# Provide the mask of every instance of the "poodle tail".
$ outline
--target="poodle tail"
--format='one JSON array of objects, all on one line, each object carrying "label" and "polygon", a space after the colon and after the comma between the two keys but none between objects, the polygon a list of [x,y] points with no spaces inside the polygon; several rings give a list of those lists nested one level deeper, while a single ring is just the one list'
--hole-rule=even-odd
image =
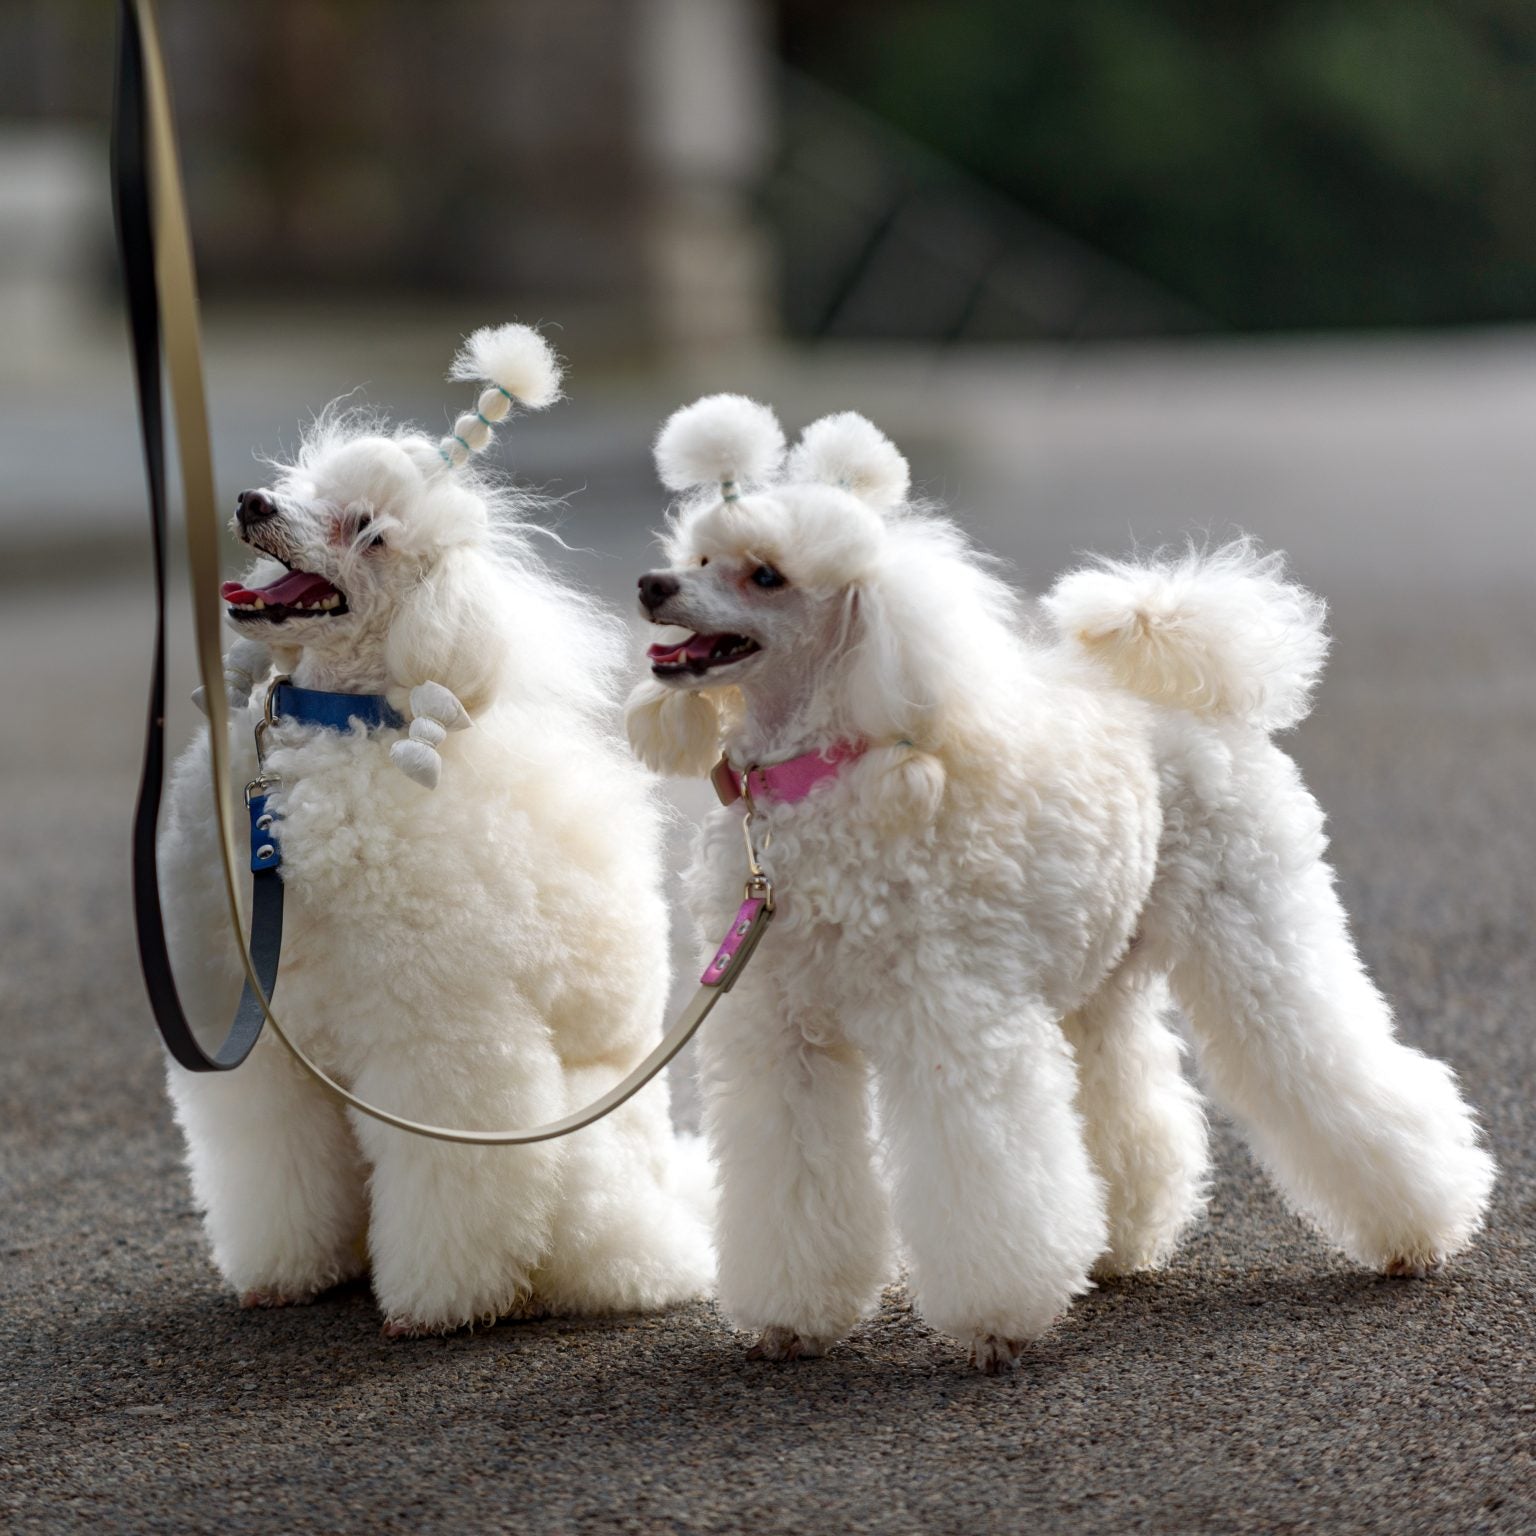
[{"label": "poodle tail", "polygon": [[1242,718],[1270,732],[1293,726],[1306,716],[1328,649],[1323,600],[1286,578],[1283,555],[1259,552],[1252,540],[1240,539],[1212,551],[1192,550],[1181,558],[1144,564],[1109,561],[1064,576],[1044,602],[1058,633],[1110,672],[1119,685],[1149,700],[1208,715]]}]

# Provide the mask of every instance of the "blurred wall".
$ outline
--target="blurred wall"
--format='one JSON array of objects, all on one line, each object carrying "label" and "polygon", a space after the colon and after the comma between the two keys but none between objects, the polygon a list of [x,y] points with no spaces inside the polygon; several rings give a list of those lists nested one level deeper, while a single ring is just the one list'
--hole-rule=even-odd
[{"label": "blurred wall", "polygon": [[[334,302],[409,291],[425,298],[487,297],[526,316],[579,316],[619,351],[727,342],[758,335],[767,324],[767,261],[748,205],[771,134],[765,23],[759,0],[268,0],[257,6],[162,0],[159,11],[179,118],[203,284],[209,298],[283,296]],[[111,11],[96,0],[8,0],[0,15],[0,85],[9,167],[23,164],[37,133],[16,135],[17,122],[102,126],[110,97]],[[31,181],[59,180],[58,140]]]}]

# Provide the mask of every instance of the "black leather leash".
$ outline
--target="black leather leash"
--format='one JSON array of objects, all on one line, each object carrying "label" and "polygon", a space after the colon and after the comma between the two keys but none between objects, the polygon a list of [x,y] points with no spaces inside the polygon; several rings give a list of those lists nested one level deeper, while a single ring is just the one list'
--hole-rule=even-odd
[{"label": "black leather leash", "polygon": [[[153,545],[155,628],[144,751],[132,835],[134,916],[141,967],[155,1020],[168,1051],[183,1068],[197,1072],[230,1071],[247,1057],[261,1033],[266,1013],[247,979],[233,1023],[221,1045],[211,1054],[202,1048],[181,1005],[168,950],[157,868],[157,831],[165,768],[166,611],[168,513],[159,298],[157,284],[144,47],[139,15],[128,0],[120,0],[112,147],[114,205],[134,365]],[[277,974],[282,931],[283,890],[275,859],[254,870],[249,947],[264,994],[270,999]]]}]

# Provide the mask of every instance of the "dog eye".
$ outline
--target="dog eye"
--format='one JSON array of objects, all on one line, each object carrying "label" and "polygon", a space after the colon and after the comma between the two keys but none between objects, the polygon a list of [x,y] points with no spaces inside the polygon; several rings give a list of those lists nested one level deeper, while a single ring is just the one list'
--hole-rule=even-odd
[{"label": "dog eye", "polygon": [[374,550],[384,547],[386,541],[382,534],[369,537],[369,532],[373,525],[371,518],[359,523],[356,529],[354,538],[358,540],[367,540],[367,549]]},{"label": "dog eye", "polygon": [[751,581],[762,588],[769,589],[781,587],[787,584],[787,579],[774,567],[766,563],[758,566],[751,574]]}]

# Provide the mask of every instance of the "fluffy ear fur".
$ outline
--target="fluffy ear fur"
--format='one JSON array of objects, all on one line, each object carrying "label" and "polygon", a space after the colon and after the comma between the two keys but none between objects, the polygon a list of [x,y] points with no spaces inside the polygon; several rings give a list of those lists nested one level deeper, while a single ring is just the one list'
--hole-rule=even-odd
[{"label": "fluffy ear fur", "polygon": [[481,552],[465,545],[448,549],[396,612],[386,643],[385,661],[397,690],[411,690],[430,681],[441,685],[455,695],[472,717],[494,702],[502,684],[502,659],[508,649],[499,638],[504,627],[500,588],[493,566]]},{"label": "fluffy ear fur", "polygon": [[786,476],[792,482],[820,482],[844,488],[875,509],[887,512],[905,502],[911,481],[908,463],[892,442],[866,418],[852,411],[821,418],[806,428],[788,461]]},{"label": "fluffy ear fur", "polygon": [[943,519],[911,512],[886,524],[888,541],[877,569],[850,592],[829,718],[874,742],[906,741],[935,754],[965,736],[972,722],[1005,713],[1017,706],[1014,664],[1021,626],[1016,595],[967,544],[959,530]]},{"label": "fluffy ear fur", "polygon": [[625,722],[630,742],[637,756],[654,772],[677,777],[702,777],[708,774],[721,756],[721,741],[729,720],[739,707],[739,693],[734,687],[686,692],[676,690],[648,678],[635,687],[626,705]]},{"label": "fluffy ear fur", "polygon": [[654,449],[659,478],[668,489],[681,492],[718,482],[729,499],[742,490],[771,481],[778,469],[785,449],[784,435],[775,414],[765,406],[740,395],[720,394],[703,398],[675,412],[662,427]]}]

